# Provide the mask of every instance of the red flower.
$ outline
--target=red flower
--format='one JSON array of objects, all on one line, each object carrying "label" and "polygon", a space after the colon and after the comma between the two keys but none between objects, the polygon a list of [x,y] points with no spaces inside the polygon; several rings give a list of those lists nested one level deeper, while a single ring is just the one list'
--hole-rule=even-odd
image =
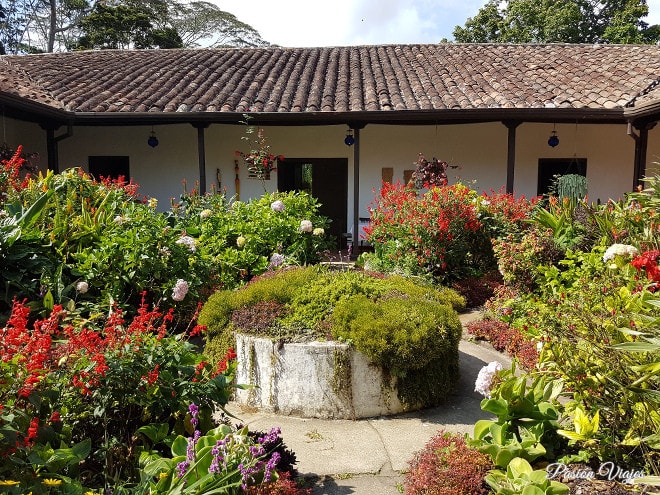
[{"label": "red flower", "polygon": [[631,265],[635,267],[638,271],[645,270],[648,279],[652,282],[660,283],[660,269],[658,266],[658,258],[660,258],[660,251],[656,250],[649,250],[637,256],[631,261]]},{"label": "red flower", "polygon": [[39,419],[35,416],[31,421],[30,425],[27,432],[27,435],[24,441],[24,445],[27,446],[33,445],[37,437],[38,431],[38,427]]},{"label": "red flower", "polygon": [[151,371],[145,376],[140,377],[149,384],[147,385],[152,385],[157,381],[159,377],[159,373],[160,365],[157,364],[152,371]]}]

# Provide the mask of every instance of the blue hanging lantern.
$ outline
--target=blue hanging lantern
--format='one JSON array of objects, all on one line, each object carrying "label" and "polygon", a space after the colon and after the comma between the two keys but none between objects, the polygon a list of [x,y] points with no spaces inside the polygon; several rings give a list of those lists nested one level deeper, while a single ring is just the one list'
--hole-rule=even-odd
[{"label": "blue hanging lantern", "polygon": [[557,131],[553,130],[551,135],[548,140],[548,145],[554,148],[555,147],[559,144],[559,139],[556,134],[556,132]]},{"label": "blue hanging lantern", "polygon": [[154,148],[158,146],[159,142],[158,138],[156,136],[152,126],[152,130],[150,135],[147,141],[147,143],[150,147]]},{"label": "blue hanging lantern", "polygon": [[347,134],[344,141],[347,146],[351,146],[355,143],[355,139],[353,135],[353,130],[351,129],[350,128],[347,132]]}]

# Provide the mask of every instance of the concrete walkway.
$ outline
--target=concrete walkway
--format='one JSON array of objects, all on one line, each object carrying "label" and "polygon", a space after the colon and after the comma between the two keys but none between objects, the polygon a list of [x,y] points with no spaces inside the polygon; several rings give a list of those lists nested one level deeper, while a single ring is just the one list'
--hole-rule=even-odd
[{"label": "concrete walkway", "polygon": [[[296,466],[301,475],[309,480],[313,495],[394,495],[402,493],[403,474],[415,452],[421,450],[430,438],[442,429],[457,433],[471,433],[475,421],[490,417],[479,408],[483,397],[474,391],[474,383],[480,369],[491,361],[499,361],[506,367],[510,367],[510,359],[494,350],[489,345],[470,342],[464,338],[459,345],[461,378],[455,391],[446,404],[422,411],[392,416],[358,420],[326,420],[297,418],[247,410],[234,403],[229,404],[228,410],[239,418],[253,430],[266,431],[273,427],[280,426],[285,445],[296,454],[298,462]],[[471,319],[478,317],[477,312],[460,315],[464,325]]]}]

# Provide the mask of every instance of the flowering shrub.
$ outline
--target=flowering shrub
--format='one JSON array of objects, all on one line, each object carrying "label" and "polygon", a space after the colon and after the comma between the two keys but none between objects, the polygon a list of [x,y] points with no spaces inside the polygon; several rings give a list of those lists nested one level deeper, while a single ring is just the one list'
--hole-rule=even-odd
[{"label": "flowering shrub", "polygon": [[21,170],[25,164],[25,160],[22,156],[22,146],[18,146],[14,153],[9,156],[0,156],[0,206],[4,203],[15,193],[24,188],[29,176],[21,179]]},{"label": "flowering shrub", "polygon": [[[539,368],[564,383],[572,399],[565,407],[570,418],[577,410],[599,412],[599,427],[592,438],[585,438],[575,443],[575,450],[581,449],[580,460],[596,458],[615,461],[633,467],[645,463],[652,466],[650,459],[657,454],[657,445],[652,438],[660,425],[657,420],[659,412],[657,402],[644,398],[658,390],[657,383],[643,372],[652,369],[658,359],[648,352],[623,352],[631,345],[635,346],[639,336],[651,330],[653,307],[645,303],[658,298],[651,290],[656,286],[635,265],[644,255],[632,257],[633,250],[617,248],[606,250],[603,245],[590,252],[569,253],[557,266],[545,267],[535,294],[529,294],[518,301],[511,301],[512,311],[517,314],[516,325],[520,327],[524,324],[537,329],[542,347],[539,358]],[[532,314],[517,309],[531,298],[536,309]]]},{"label": "flowering shrub", "polygon": [[419,197],[413,188],[396,184],[384,183],[379,196],[370,208],[372,222],[365,229],[368,241],[375,245],[376,258],[383,264],[386,270],[408,272],[413,275],[430,275],[437,280],[455,279],[475,271],[487,271],[494,263],[490,242],[481,226],[474,203],[477,194],[461,184],[444,187],[434,187]]},{"label": "flowering shrub", "polygon": [[483,192],[477,202],[479,219],[488,232],[491,239],[501,239],[508,236],[519,237],[532,225],[529,221],[538,202],[538,197],[527,199],[524,195],[517,197],[512,194],[504,192],[504,187],[498,191],[492,189],[488,192]]},{"label": "flowering shrub", "polygon": [[557,248],[550,233],[545,229],[533,227],[526,231],[521,237],[514,234],[508,235],[500,239],[493,238],[492,243],[498,266],[505,284],[514,289],[523,292],[528,292],[537,286],[540,275],[537,268],[541,265],[551,264],[562,258],[562,251]]},{"label": "flowering shrub", "polygon": [[150,477],[149,492],[153,494],[193,494],[218,493],[218,489],[225,493],[245,493],[248,487],[262,483],[267,484],[278,478],[275,466],[279,463],[280,456],[278,452],[268,452],[263,445],[274,442],[279,436],[279,429],[275,429],[255,442],[249,434],[247,426],[235,432],[228,424],[213,429],[204,436],[198,428],[198,408],[194,403],[189,406],[190,419],[193,430],[192,437],[177,436],[172,443],[171,450],[172,457],[151,456],[144,466],[144,473]]},{"label": "flowering shrub", "polygon": [[656,250],[647,251],[637,256],[631,261],[631,265],[636,268],[639,272],[644,271],[649,282],[653,284],[653,291],[655,291],[660,283],[660,269],[658,266],[658,260],[660,257],[660,251]]},{"label": "flowering shrub", "polygon": [[[137,458],[141,437],[137,433],[141,426],[151,423],[163,423],[167,429],[183,429],[185,404],[192,400],[201,406],[204,417],[204,428],[208,429],[211,409],[217,404],[224,405],[229,399],[235,363],[233,353],[213,366],[183,335],[172,336],[167,332],[174,315],[142,305],[132,321],[126,321],[118,307],[106,319],[84,320],[56,305],[48,318],[32,321],[29,310],[23,303],[15,302],[9,322],[0,331],[0,365],[2,372],[0,393],[0,474],[21,482],[21,490],[34,489],[38,494],[42,477],[72,477],[86,487],[100,487],[117,480],[120,475],[124,481],[137,480]],[[70,455],[51,462],[52,449],[49,445],[71,445]],[[35,456],[43,457],[46,469],[34,462]],[[203,329],[195,325],[189,335],[194,335]],[[24,466],[19,477],[15,472],[17,464]]]},{"label": "flowering shrub", "polygon": [[423,449],[415,453],[413,458],[409,463],[409,471],[405,474],[404,485],[406,495],[466,495],[485,494],[490,492],[484,484],[484,478],[492,466],[488,457],[477,450],[466,445],[465,438],[442,430],[427,442]]},{"label": "flowering shrub", "polygon": [[70,170],[58,175],[51,172],[35,180],[27,181],[0,213],[0,260],[3,265],[3,289],[0,304],[0,321],[7,318],[14,297],[25,298],[48,311],[57,303],[68,309],[93,313],[101,306],[105,312],[113,302],[132,314],[139,307],[142,292],[147,289],[154,302],[178,308],[176,326],[185,325],[192,315],[198,301],[205,298],[220,286],[233,287],[275,265],[313,263],[333,242],[324,235],[328,220],[318,215],[316,200],[305,194],[273,194],[249,203],[229,202],[221,195],[198,196],[196,192],[187,193],[166,213],[157,212],[155,200],[138,200],[136,185],[124,181],[94,180],[79,170]]},{"label": "flowering shrub", "polygon": [[[319,231],[314,234],[314,228],[326,229],[329,221],[318,214],[318,202],[306,193],[289,192],[285,193],[266,193],[261,198],[246,202],[228,202],[221,196],[210,198],[184,197],[181,203],[174,206],[173,213],[180,230],[195,238],[198,254],[215,267],[214,287],[207,287],[206,296],[221,287],[233,288],[270,268],[288,265],[307,264],[317,262],[324,251],[334,245],[334,240]],[[206,216],[202,217],[200,211],[211,210]]]}]

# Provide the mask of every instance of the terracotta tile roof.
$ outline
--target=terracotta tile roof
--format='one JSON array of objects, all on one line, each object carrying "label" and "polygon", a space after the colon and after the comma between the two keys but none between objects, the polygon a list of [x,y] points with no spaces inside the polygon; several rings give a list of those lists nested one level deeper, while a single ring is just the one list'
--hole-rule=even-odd
[{"label": "terracotta tile roof", "polygon": [[31,101],[56,108],[63,108],[61,102],[40,85],[34,82],[24,70],[17,66],[8,62],[8,60],[0,60],[0,92],[11,94],[17,97],[25,98]]},{"label": "terracotta tile roof", "polygon": [[652,45],[588,45],[439,44],[309,48],[199,49],[194,50],[92,51],[2,57],[0,65],[0,91],[28,98],[75,112],[129,113],[136,112],[168,113],[245,112],[301,113],[314,112],[374,112],[491,109],[538,109],[561,108],[588,109],[619,109],[660,76],[660,47]]}]

